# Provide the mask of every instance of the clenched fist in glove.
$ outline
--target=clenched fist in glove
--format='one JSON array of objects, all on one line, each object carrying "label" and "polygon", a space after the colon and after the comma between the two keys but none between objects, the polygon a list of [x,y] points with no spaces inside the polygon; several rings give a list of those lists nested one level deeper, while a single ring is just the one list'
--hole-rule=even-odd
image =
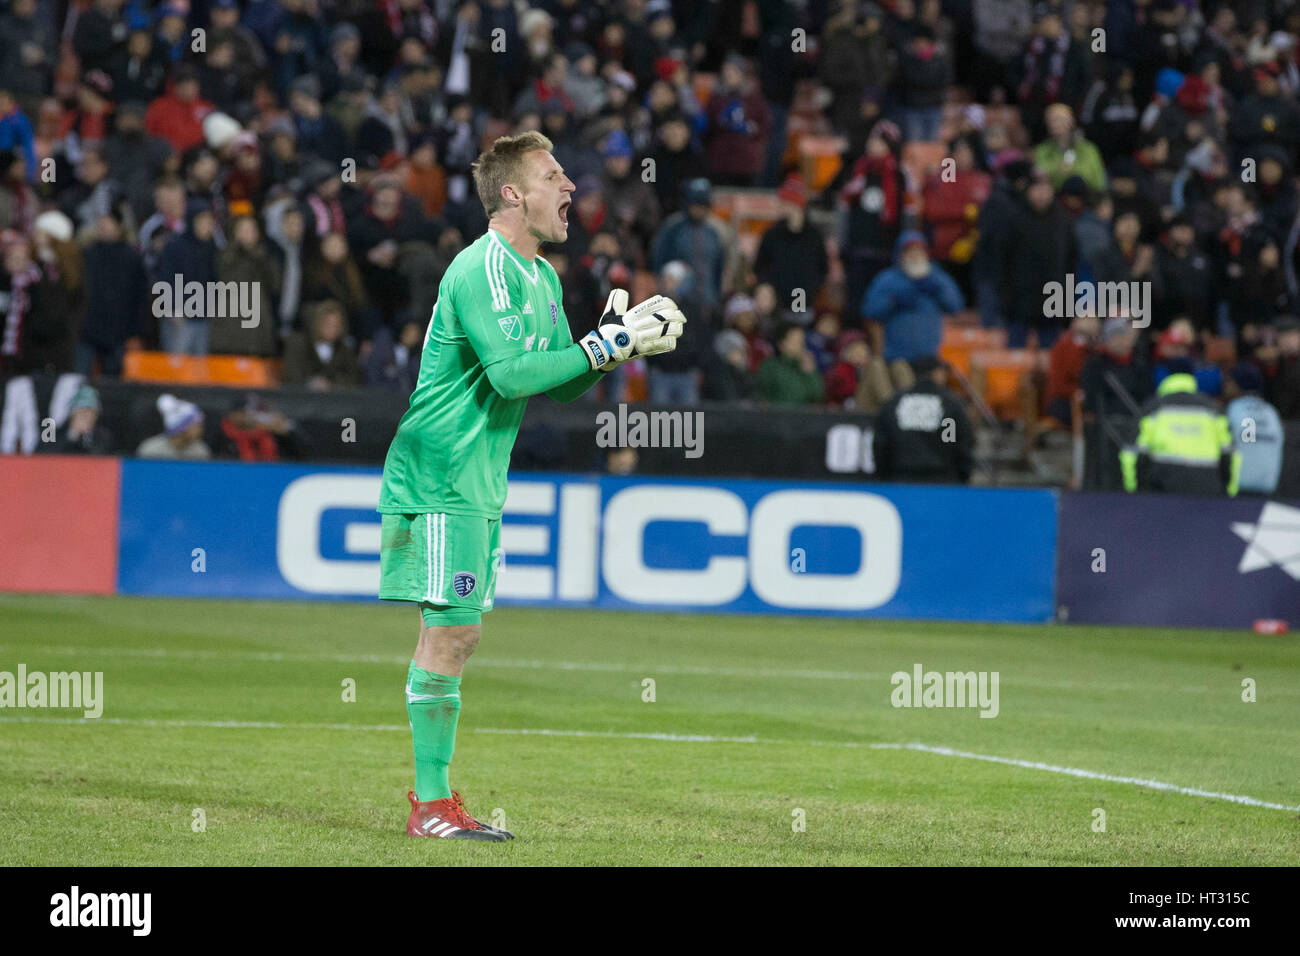
[{"label": "clenched fist in glove", "polygon": [[606,370],[637,355],[656,355],[673,350],[686,322],[686,318],[671,299],[658,294],[628,310],[628,292],[622,289],[613,289],[610,294],[597,330],[586,335],[580,342],[593,369]]}]

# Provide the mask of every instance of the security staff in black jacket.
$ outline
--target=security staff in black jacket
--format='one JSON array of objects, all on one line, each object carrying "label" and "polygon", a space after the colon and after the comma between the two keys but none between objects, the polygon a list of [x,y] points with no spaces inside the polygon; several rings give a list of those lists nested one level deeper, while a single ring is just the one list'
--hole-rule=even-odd
[{"label": "security staff in black jacket", "polygon": [[895,395],[879,410],[873,441],[876,475],[884,480],[910,482],[967,483],[972,472],[974,436],[973,428],[959,399],[946,388],[949,367],[935,357],[919,357],[910,362],[917,380],[914,386]]}]

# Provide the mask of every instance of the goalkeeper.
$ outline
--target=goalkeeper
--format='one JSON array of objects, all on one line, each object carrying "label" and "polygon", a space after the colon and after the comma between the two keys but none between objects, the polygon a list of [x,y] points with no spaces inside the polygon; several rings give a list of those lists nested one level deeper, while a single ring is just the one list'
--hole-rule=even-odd
[{"label": "goalkeeper", "polygon": [[501,560],[500,519],[506,496],[508,463],[528,397],[544,393],[559,401],[571,401],[587,391],[605,372],[633,357],[672,351],[686,319],[671,300],[658,295],[629,311],[627,291],[613,290],[594,330],[574,343],[563,308],[560,280],[551,265],[538,254],[541,243],[566,241],[573,185],[551,153],[552,142],[537,132],[499,138],[473,165],[474,184],[490,221],[487,232],[458,255],[444,274],[424,343],[418,381],[386,457],[378,509],[382,516],[380,599],[416,602],[422,617],[419,639],[407,676],[406,697],[414,747],[415,783],[406,831],[410,836],[498,841],[512,838],[508,831],[475,821],[448,779],[460,711],[462,669],[479,641],[481,614],[491,609]]}]

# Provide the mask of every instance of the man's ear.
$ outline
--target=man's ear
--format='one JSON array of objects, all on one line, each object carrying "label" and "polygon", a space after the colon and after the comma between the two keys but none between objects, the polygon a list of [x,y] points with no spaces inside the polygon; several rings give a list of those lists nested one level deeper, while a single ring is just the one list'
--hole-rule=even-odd
[{"label": "man's ear", "polygon": [[521,204],[522,200],[522,194],[519,188],[512,184],[504,184],[501,188],[501,195],[508,205],[513,206],[517,206]]}]

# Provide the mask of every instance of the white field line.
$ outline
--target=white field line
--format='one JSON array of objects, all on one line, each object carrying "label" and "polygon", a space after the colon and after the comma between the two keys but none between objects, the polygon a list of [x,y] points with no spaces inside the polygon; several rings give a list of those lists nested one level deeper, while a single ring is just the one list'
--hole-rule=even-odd
[{"label": "white field line", "polygon": [[[1300,813],[1300,807],[1265,801],[1253,797],[1182,786],[1152,779],[1122,776],[1038,762],[975,753],[917,743],[869,743],[849,741],[812,741],[690,734],[615,732],[545,729],[472,728],[473,733],[495,735],[567,737],[700,743],[730,743],[825,747],[849,749],[904,750],[975,760],[1113,783],[1139,786],[1149,789],[1229,802],[1247,806]],[[0,718],[0,723],[105,724],[150,727],[190,727],[219,729],[332,730],[376,732],[410,732],[407,725],[312,724],[302,723],[187,720],[183,719],[109,718],[95,719],[17,716]]]},{"label": "white field line", "polygon": [[[853,681],[889,680],[889,673],[814,669],[751,668],[660,664],[629,664],[579,661],[552,661],[533,659],[473,658],[473,668],[561,671],[729,677]],[[36,653],[79,657],[91,660],[104,655],[148,658],[281,663],[322,662],[354,664],[408,665],[410,656],[398,655],[308,653],[262,651],[221,651],[163,648],[79,647],[55,645],[40,648]],[[1162,688],[1159,684],[1018,678],[1003,672],[1004,685],[1101,692],[1150,692],[1161,688],[1185,693],[1206,694],[1212,689],[1203,685]],[[1272,687],[1270,695],[1300,696],[1300,688]],[[15,653],[18,648],[0,646],[0,652]]]}]

